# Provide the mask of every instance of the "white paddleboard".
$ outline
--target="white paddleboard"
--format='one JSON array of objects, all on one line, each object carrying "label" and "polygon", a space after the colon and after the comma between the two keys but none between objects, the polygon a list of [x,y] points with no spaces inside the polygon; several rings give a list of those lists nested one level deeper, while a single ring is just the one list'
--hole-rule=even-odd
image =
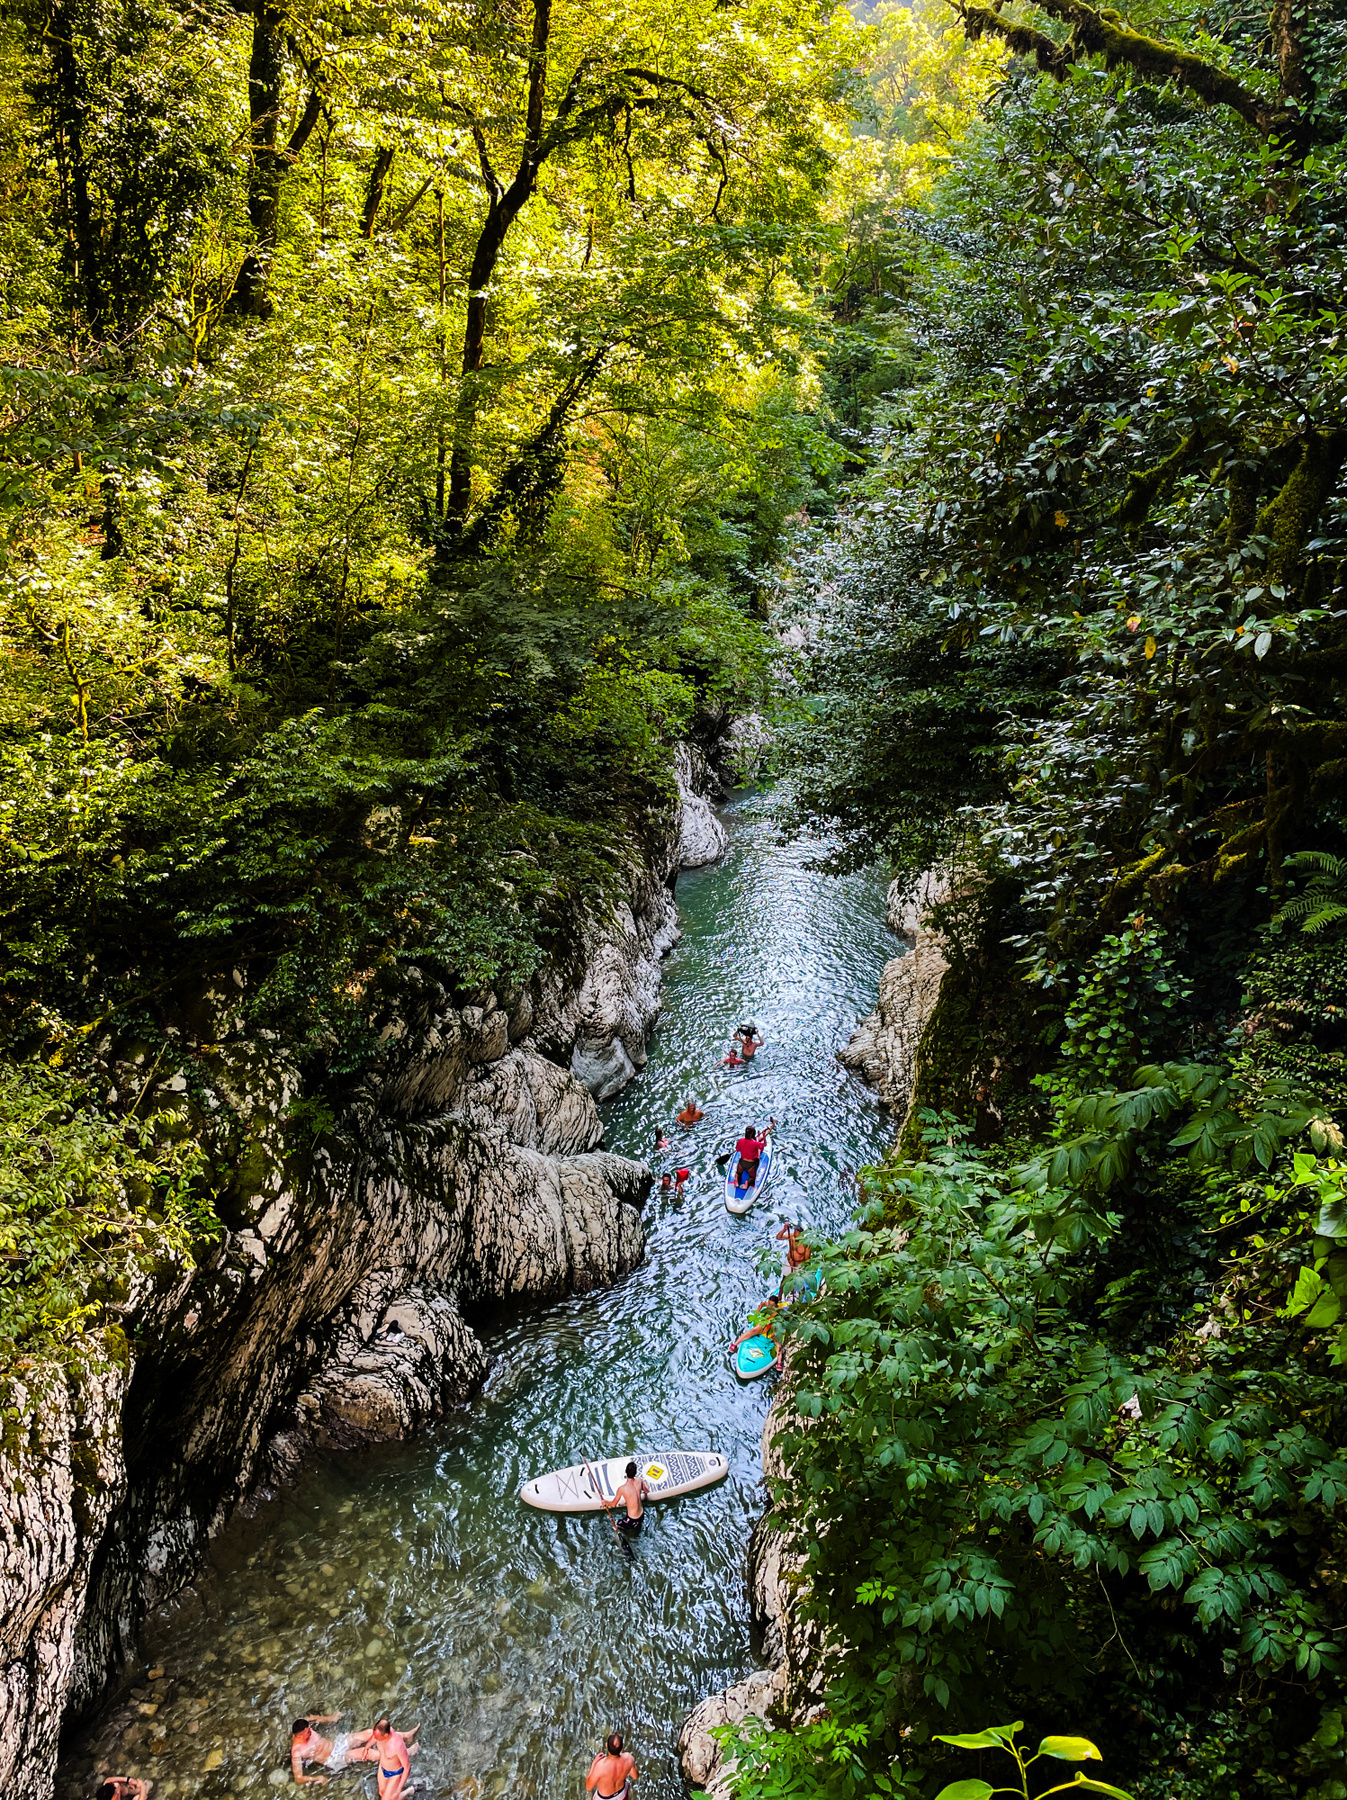
[{"label": "white paddleboard", "polygon": [[758,1162],[756,1183],[752,1187],[736,1183],[734,1178],[739,1164],[738,1151],[733,1152],[726,1166],[725,1187],[725,1201],[727,1209],[733,1214],[743,1216],[766,1191],[769,1182],[774,1153],[773,1137],[769,1134],[765,1141],[765,1148]]},{"label": "white paddleboard", "polygon": [[626,1479],[626,1463],[636,1459],[638,1478],[645,1478],[649,1501],[664,1501],[703,1488],[722,1480],[728,1472],[728,1459],[717,1452],[670,1450],[637,1457],[634,1452],[554,1471],[526,1481],[520,1488],[520,1499],[534,1508],[555,1512],[597,1512],[613,1502],[617,1487]]}]

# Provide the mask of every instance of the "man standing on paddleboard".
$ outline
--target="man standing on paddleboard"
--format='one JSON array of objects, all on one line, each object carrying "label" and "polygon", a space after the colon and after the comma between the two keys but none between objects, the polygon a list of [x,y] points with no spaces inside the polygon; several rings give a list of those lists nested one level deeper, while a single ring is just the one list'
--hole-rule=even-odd
[{"label": "man standing on paddleboard", "polygon": [[[630,1800],[633,1784],[638,1780],[638,1771],[632,1755],[624,1751],[622,1734],[615,1731],[607,1737],[604,1748],[595,1758],[586,1778],[586,1790],[596,1795],[596,1800]],[[633,1463],[630,1468],[633,1475],[636,1467]]]},{"label": "man standing on paddleboard", "polygon": [[626,1505],[626,1515],[617,1517],[616,1523],[619,1529],[632,1537],[640,1533],[643,1521],[643,1501],[649,1490],[644,1478],[638,1478],[636,1461],[630,1461],[626,1466],[626,1480],[616,1488],[615,1501]]}]

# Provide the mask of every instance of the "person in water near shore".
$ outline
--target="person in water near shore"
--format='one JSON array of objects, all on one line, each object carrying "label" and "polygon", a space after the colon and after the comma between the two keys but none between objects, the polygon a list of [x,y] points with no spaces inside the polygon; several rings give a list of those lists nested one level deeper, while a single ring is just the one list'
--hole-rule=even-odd
[{"label": "person in water near shore", "polygon": [[614,1731],[606,1738],[603,1750],[595,1757],[586,1778],[586,1790],[595,1795],[597,1800],[630,1800],[633,1785],[638,1779],[638,1770],[632,1755],[624,1751],[622,1733]]},{"label": "person in water near shore", "polygon": [[737,1047],[732,1047],[728,1055],[722,1062],[722,1066],[736,1067],[743,1066],[743,1060],[738,1053]]},{"label": "person in water near shore", "polygon": [[740,1055],[745,1063],[750,1062],[764,1042],[755,1024],[750,1022],[739,1026],[735,1036],[735,1042],[739,1047]]},{"label": "person in water near shore", "polygon": [[410,1792],[410,1757],[419,1747],[407,1741],[420,1729],[418,1724],[405,1734],[394,1730],[387,1715],[375,1722],[368,1758],[376,1762],[379,1800],[400,1800],[404,1793]]},{"label": "person in water near shore", "polygon": [[670,1147],[670,1141],[663,1127],[657,1127],[655,1133],[655,1150],[658,1152],[666,1150]]},{"label": "person in water near shore", "polygon": [[626,1479],[616,1489],[614,1500],[626,1506],[625,1516],[618,1516],[616,1523],[620,1530],[632,1536],[639,1535],[643,1522],[643,1502],[649,1491],[647,1482],[638,1475],[638,1464],[634,1461],[629,1461],[626,1466]]},{"label": "person in water near shore", "polygon": [[733,1341],[729,1349],[732,1355],[742,1343],[752,1338],[760,1336],[769,1340],[774,1345],[775,1353],[772,1366],[779,1371],[783,1365],[783,1347],[777,1333],[777,1317],[781,1304],[781,1296],[779,1292],[771,1295],[750,1317],[748,1325]]},{"label": "person in water near shore", "polygon": [[106,1776],[95,1790],[94,1800],[146,1800],[153,1782],[127,1776]]},{"label": "person in water near shore", "polygon": [[686,1127],[691,1127],[703,1119],[704,1114],[698,1107],[695,1099],[689,1099],[684,1109],[678,1113],[677,1118],[678,1123]]},{"label": "person in water near shore", "polygon": [[[326,1781],[328,1775],[340,1773],[351,1762],[363,1760],[374,1733],[368,1730],[336,1735],[330,1740],[320,1734],[315,1727],[339,1722],[343,1714],[331,1715],[312,1715],[295,1720],[292,1726],[291,1765],[295,1783],[304,1785]],[[308,1774],[303,1773],[306,1762],[319,1765],[318,1771]]]}]

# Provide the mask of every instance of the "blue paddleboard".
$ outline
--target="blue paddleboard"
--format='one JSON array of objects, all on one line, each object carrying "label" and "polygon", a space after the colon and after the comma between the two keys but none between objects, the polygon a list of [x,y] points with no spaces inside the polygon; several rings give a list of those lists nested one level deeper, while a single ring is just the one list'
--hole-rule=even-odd
[{"label": "blue paddleboard", "polygon": [[772,1368],[776,1355],[776,1347],[771,1339],[763,1335],[756,1335],[746,1339],[738,1345],[735,1355],[735,1372],[739,1379],[746,1381],[760,1378]]}]

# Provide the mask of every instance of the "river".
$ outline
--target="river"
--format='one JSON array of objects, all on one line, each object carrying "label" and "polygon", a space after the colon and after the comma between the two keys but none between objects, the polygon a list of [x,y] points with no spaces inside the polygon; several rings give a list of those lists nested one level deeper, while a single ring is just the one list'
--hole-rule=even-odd
[{"label": "river", "polygon": [[[732,847],[718,866],[683,874],[676,889],[685,935],[665,964],[665,1003],[644,1073],[603,1109],[608,1147],[693,1174],[682,1199],[651,1195],[646,1260],[614,1289],[499,1318],[481,1330],[494,1362],[482,1396],[412,1442],[324,1460],[253,1523],[226,1532],[191,1597],[146,1628],[147,1665],[167,1671],[144,1695],[129,1744],[106,1719],[73,1748],[61,1771],[62,1797],[82,1793],[95,1766],[155,1778],[155,1799],[236,1800],[288,1782],[289,1719],[301,1712],[342,1712],[352,1728],[388,1709],[397,1725],[421,1721],[423,1749],[412,1766],[431,1794],[580,1800],[584,1772],[606,1729],[622,1727],[642,1769],[641,1800],[677,1800],[683,1791],[673,1747],[680,1720],[700,1697],[756,1666],[744,1580],[746,1541],[763,1504],[759,1438],[773,1378],[742,1388],[726,1352],[780,1255],[773,1237],[785,1215],[836,1230],[854,1204],[853,1172],[881,1153],[890,1131],[871,1094],[837,1065],[835,1051],[873,1001],[878,971],[896,947],[883,922],[884,884],[873,875],[830,878],[809,867],[806,847],[776,842],[767,797],[749,794],[726,808]],[[527,1475],[626,1448],[714,1447],[728,1454],[731,1475],[720,1487],[653,1511],[630,1560],[604,1518],[543,1516],[519,1505],[515,1491]],[[778,1118],[778,1157],[768,1202],[740,1221],[727,1214],[714,1159],[747,1123]],[[766,1045],[746,1074],[718,1066],[735,1023],[752,1015]],[[691,1133],[672,1126],[674,1152],[653,1155],[655,1133],[694,1094],[707,1116]],[[338,1784],[351,1800],[375,1783],[362,1764]]]}]

